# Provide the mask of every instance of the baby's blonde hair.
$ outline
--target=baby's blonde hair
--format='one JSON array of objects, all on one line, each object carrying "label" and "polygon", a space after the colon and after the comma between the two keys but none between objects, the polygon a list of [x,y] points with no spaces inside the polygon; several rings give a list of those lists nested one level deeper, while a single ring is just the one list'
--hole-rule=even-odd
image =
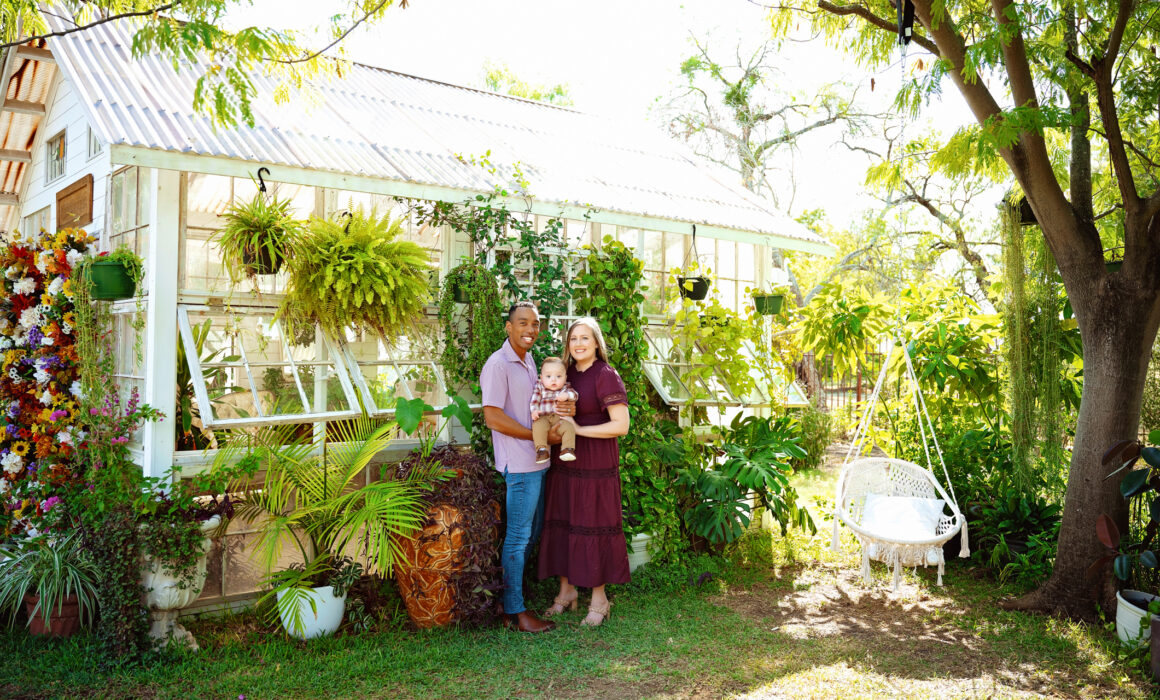
[{"label": "baby's blonde hair", "polygon": [[543,359],[540,366],[541,371],[549,365],[552,364],[558,364],[567,369],[567,366],[562,358],[551,356]]}]

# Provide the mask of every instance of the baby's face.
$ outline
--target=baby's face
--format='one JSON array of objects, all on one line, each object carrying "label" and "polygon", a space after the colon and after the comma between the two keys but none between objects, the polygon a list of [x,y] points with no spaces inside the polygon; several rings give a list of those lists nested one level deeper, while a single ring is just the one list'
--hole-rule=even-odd
[{"label": "baby's face", "polygon": [[566,374],[564,369],[560,364],[552,363],[542,368],[541,376],[541,380],[545,388],[550,390],[557,391],[563,388],[566,381]]}]

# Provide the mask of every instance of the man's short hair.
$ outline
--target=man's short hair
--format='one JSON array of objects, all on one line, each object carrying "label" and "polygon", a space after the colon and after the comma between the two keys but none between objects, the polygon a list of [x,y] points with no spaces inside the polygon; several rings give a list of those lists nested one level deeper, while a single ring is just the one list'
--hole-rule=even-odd
[{"label": "man's short hair", "polygon": [[538,313],[538,309],[532,301],[526,300],[520,300],[522,301],[517,301],[512,304],[508,311],[507,318],[508,321],[514,321],[514,316],[517,310],[523,308],[529,308]]}]

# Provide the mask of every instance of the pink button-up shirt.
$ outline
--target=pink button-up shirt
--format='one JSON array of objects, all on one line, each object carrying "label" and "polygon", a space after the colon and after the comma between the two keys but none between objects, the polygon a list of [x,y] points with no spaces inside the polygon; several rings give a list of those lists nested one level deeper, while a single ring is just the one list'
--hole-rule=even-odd
[{"label": "pink button-up shirt", "polygon": [[[502,347],[490,356],[481,373],[480,381],[483,405],[500,408],[505,414],[530,430],[531,422],[530,401],[534,387],[538,382],[538,374],[530,352],[521,360],[507,340]],[[541,471],[547,468],[548,464],[536,464],[535,447],[532,441],[514,438],[492,429],[496,468],[502,473],[505,468],[512,473]]]}]

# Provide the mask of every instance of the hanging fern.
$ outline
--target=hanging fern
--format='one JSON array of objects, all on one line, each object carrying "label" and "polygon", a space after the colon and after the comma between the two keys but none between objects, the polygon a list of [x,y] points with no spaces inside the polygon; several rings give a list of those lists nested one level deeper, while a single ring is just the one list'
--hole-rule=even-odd
[{"label": "hanging fern", "polygon": [[286,295],[278,314],[293,325],[317,323],[334,337],[344,337],[346,329],[377,334],[389,344],[419,318],[430,298],[429,281],[430,262],[427,251],[418,244],[401,239],[404,230],[400,220],[393,220],[387,215],[380,218],[373,209],[368,215],[361,208],[337,221],[312,218],[305,234],[295,243],[286,263],[290,272]]}]

